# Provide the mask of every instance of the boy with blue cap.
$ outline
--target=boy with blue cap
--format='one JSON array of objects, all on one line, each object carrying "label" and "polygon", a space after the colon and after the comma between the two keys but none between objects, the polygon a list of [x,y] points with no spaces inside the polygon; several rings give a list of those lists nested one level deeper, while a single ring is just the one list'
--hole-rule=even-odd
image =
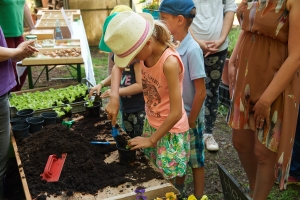
[{"label": "boy with blue cap", "polygon": [[[204,68],[204,60],[202,51],[198,44],[192,37],[189,31],[189,28],[196,14],[196,10],[192,0],[163,0],[159,8],[160,17],[166,24],[174,38],[174,40],[180,41],[180,45],[176,50],[180,55],[184,65],[185,69],[183,84],[183,95],[184,107],[187,113],[190,129],[190,157],[189,164],[191,167],[193,172],[194,188],[194,194],[197,199],[208,199],[204,194],[203,196],[204,186],[204,144],[202,132],[204,117],[203,109],[201,109],[206,96],[206,89],[204,80],[206,76]],[[182,195],[184,184],[184,177],[177,177],[175,185]]]}]

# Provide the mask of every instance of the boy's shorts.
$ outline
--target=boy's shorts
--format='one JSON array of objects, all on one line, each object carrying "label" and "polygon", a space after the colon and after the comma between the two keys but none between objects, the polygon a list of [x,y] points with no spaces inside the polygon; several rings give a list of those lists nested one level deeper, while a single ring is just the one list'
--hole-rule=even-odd
[{"label": "boy's shorts", "polygon": [[[176,134],[168,132],[157,142],[157,146],[143,149],[144,152],[151,162],[153,162],[160,171],[164,176],[165,178],[170,179],[174,178],[177,176],[181,176],[185,175],[187,166],[188,160],[190,156],[190,142],[189,131],[182,133],[178,133]],[[149,137],[157,130],[151,126],[146,118],[145,119],[144,126],[144,130],[142,136],[145,137]]]},{"label": "boy's shorts", "polygon": [[197,123],[196,128],[194,129],[190,129],[190,158],[188,163],[191,168],[199,168],[204,167],[204,162],[205,158],[204,153],[204,142],[202,128],[203,130],[203,123]]}]

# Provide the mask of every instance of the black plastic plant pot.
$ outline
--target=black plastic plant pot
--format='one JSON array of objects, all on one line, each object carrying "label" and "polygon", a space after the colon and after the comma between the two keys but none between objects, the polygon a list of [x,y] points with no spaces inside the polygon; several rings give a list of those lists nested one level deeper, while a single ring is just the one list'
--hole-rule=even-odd
[{"label": "black plastic plant pot", "polygon": [[24,109],[22,110],[21,110],[16,113],[18,115],[16,116],[27,118],[28,117],[32,117],[34,112],[34,110],[32,109]]},{"label": "black plastic plant pot", "polygon": [[132,150],[120,148],[118,147],[120,146],[116,145],[118,152],[119,156],[119,160],[121,164],[125,165],[129,165],[130,164],[136,160],[136,150]]},{"label": "black plastic plant pot", "polygon": [[29,136],[29,131],[30,125],[25,123],[21,124],[16,124],[12,126],[12,130],[15,138],[18,139],[25,138]]},{"label": "black plastic plant pot", "polygon": [[26,117],[26,122],[30,124],[29,133],[34,133],[41,130],[44,122],[44,119],[40,117],[28,117],[27,119]]},{"label": "black plastic plant pot", "polygon": [[86,112],[87,116],[92,118],[96,118],[100,116],[100,110],[101,102],[96,101],[98,102],[93,102],[93,106],[89,107],[88,106],[86,102],[84,105],[86,109]]},{"label": "black plastic plant pot", "polygon": [[11,117],[10,122],[12,126],[18,124],[22,124],[26,123],[26,118],[25,117],[21,117],[17,116],[12,118]]},{"label": "black plastic plant pot", "polygon": [[56,124],[57,113],[55,112],[43,112],[45,113],[41,113],[40,116],[41,117],[45,120],[44,121],[43,126],[51,125],[52,124]]}]

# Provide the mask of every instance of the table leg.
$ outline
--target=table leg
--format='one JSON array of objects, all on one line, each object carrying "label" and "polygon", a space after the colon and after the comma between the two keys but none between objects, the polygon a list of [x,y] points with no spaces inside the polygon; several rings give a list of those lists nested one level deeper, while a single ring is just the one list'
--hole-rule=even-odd
[{"label": "table leg", "polygon": [[28,80],[29,85],[29,89],[33,89],[34,87],[32,77],[31,66],[27,66]]},{"label": "table leg", "polygon": [[81,64],[77,64],[77,79],[80,84],[81,82],[81,78],[82,80],[81,75]]},{"label": "table leg", "polygon": [[48,82],[49,80],[49,70],[47,65],[45,65],[46,71],[46,78]]}]

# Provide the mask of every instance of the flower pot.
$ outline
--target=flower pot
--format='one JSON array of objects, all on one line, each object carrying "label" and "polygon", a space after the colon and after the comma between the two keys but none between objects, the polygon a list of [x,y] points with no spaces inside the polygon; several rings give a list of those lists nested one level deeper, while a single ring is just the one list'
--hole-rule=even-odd
[{"label": "flower pot", "polygon": [[25,123],[21,124],[16,124],[12,126],[12,129],[14,136],[16,139],[25,138],[29,136],[29,131],[30,125]]},{"label": "flower pot", "polygon": [[21,110],[16,113],[18,115],[16,116],[27,118],[28,117],[32,117],[34,112],[34,110],[32,109],[24,109],[22,110]]},{"label": "flower pot", "polygon": [[34,133],[41,130],[44,122],[44,119],[40,117],[28,117],[27,119],[26,117],[26,121],[29,125],[30,123],[29,133]]},{"label": "flower pot", "polygon": [[116,146],[118,151],[119,156],[119,160],[121,164],[126,165],[127,165],[135,161],[136,159],[136,150],[132,150],[120,148],[117,144]]},{"label": "flower pot", "polygon": [[144,8],[143,10],[142,8],[142,11],[148,13],[152,15],[155,20],[159,20],[160,16],[160,15],[158,10],[148,9]]},{"label": "flower pot", "polygon": [[42,4],[43,8],[48,8],[48,0],[42,0]]},{"label": "flower pot", "polygon": [[100,102],[96,101],[98,102],[93,102],[93,106],[89,107],[88,106],[86,102],[84,105],[86,109],[86,113],[88,117],[96,118],[100,116],[100,110],[101,102]]},{"label": "flower pot", "polygon": [[56,124],[57,114],[58,113],[52,112],[43,112],[45,113],[41,113],[40,116],[41,117],[45,120],[44,121],[43,126],[46,126],[52,124]]},{"label": "flower pot", "polygon": [[224,65],[222,74],[222,78],[221,79],[223,84],[228,86],[229,84],[228,70],[229,58],[226,58]]},{"label": "flower pot", "polygon": [[21,117],[17,116],[12,118],[11,117],[10,122],[12,126],[18,124],[22,124],[26,123],[26,118],[25,117]]}]

